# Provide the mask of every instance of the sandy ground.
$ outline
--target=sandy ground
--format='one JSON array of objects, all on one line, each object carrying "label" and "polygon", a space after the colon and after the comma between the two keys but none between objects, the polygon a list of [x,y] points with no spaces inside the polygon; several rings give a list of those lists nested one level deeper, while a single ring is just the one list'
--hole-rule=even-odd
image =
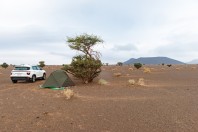
[{"label": "sandy ground", "polygon": [[[71,88],[75,91],[75,96],[70,100],[66,100],[61,90],[40,89],[39,86],[45,82],[40,80],[34,83],[20,82],[13,85],[9,77],[12,67],[5,69],[0,69],[0,132],[14,131],[19,132],[24,131],[55,132],[76,132],[80,131],[85,132],[138,132],[194,132],[198,131],[198,65],[181,65],[169,67],[157,65],[159,66],[143,66],[151,68],[151,73],[144,73],[143,69],[135,70],[137,69],[129,70],[130,66],[104,66],[101,75],[90,84],[83,84],[78,80],[72,77],[72,79],[77,85]],[[137,81],[140,78],[144,78],[145,84],[144,86],[133,86],[128,83],[129,78]],[[53,66],[43,68],[47,71],[48,75],[53,71],[61,68],[58,66]],[[108,81],[108,85],[102,85],[98,84],[98,79],[104,79]],[[119,77],[114,76],[114,73],[122,73]]]}]

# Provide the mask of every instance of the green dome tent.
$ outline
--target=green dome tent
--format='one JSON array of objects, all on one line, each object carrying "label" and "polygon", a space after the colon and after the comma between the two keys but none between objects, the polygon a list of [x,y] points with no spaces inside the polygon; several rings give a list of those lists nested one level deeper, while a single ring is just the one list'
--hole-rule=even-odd
[{"label": "green dome tent", "polygon": [[61,70],[57,70],[53,72],[52,72],[45,82],[41,87],[44,88],[61,88],[65,87],[74,86],[74,83],[73,82],[69,77],[65,71]]}]

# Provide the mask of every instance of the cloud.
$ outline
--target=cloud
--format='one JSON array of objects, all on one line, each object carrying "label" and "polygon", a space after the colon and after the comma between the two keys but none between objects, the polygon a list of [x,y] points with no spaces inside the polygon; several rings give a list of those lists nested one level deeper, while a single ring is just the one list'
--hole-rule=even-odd
[{"label": "cloud", "polygon": [[[133,57],[150,56],[167,56],[181,58],[185,55],[184,61],[190,60],[198,56],[196,52],[197,48],[198,22],[198,7],[198,1],[194,0],[168,0],[164,1],[154,0],[127,0],[123,1],[119,0],[115,1],[110,0],[108,1],[102,0],[98,1],[88,0],[49,0],[28,0],[30,1],[22,0],[3,0],[0,5],[0,45],[1,43],[0,55],[3,56],[0,61],[2,61],[9,58],[10,61],[16,62],[17,56],[25,56],[21,51],[26,51],[30,53],[36,51],[40,52],[35,54],[38,58],[34,61],[36,61],[44,58],[39,56],[46,56],[44,59],[48,60],[51,63],[63,63],[76,53],[70,50],[65,43],[66,36],[73,36],[77,34],[86,33],[97,35],[101,37],[105,42],[104,47],[96,48],[103,54],[102,59],[103,61],[115,63],[121,60],[121,62]],[[28,58],[32,56],[29,53],[26,61],[29,62]],[[9,53],[4,53],[5,50]]]},{"label": "cloud", "polygon": [[134,45],[136,44],[129,44],[123,45],[119,44],[121,45],[115,45],[113,49],[111,50],[124,51],[133,51],[131,52],[136,51],[138,50],[136,46]]}]

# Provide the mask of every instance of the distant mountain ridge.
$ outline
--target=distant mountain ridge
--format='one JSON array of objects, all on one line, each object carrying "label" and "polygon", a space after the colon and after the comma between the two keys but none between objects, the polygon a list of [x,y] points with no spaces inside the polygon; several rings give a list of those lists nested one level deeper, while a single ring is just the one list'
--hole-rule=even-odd
[{"label": "distant mountain ridge", "polygon": [[163,64],[161,63],[168,64],[186,64],[182,62],[177,60],[166,57],[141,57],[136,59],[134,58],[132,58],[124,62],[123,64],[132,64],[136,63],[149,64]]},{"label": "distant mountain ridge", "polygon": [[189,62],[186,63],[190,64],[198,64],[198,59],[195,59]]}]

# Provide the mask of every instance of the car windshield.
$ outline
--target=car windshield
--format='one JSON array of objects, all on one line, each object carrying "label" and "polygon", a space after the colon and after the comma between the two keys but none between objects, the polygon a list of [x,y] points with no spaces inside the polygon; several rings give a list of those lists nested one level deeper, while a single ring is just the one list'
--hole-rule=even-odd
[{"label": "car windshield", "polygon": [[14,71],[15,70],[30,70],[30,67],[15,67]]}]

